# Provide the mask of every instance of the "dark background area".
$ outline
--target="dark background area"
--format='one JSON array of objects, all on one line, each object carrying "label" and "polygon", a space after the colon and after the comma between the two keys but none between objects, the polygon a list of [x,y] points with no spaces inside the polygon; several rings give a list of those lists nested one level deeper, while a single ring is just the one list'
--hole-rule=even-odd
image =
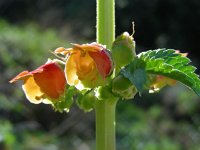
[{"label": "dark background area", "polygon": [[[20,71],[28,69],[33,69],[45,62],[48,57],[53,57],[49,51],[61,46],[68,47],[70,43],[89,43],[95,41],[95,24],[96,12],[95,7],[96,3],[95,0],[50,0],[43,1],[39,0],[1,0],[0,3],[0,108],[0,149],[5,150],[28,150],[90,150],[94,149],[95,142],[94,137],[95,133],[94,116],[94,112],[89,113],[85,113],[74,105],[69,113],[62,113],[54,112],[50,106],[46,105],[34,105],[29,103],[26,99],[21,89],[21,84],[9,85],[8,81]],[[134,100],[126,101],[120,101],[117,108],[117,143],[118,149],[153,150],[199,150],[200,132],[200,103],[199,99],[192,91],[180,84],[175,85],[177,86],[163,89],[160,93],[150,94],[145,91],[141,97],[137,96]],[[132,33],[132,21],[135,21],[135,33],[134,38],[137,44],[137,53],[151,49],[164,48],[171,48],[180,50],[182,52],[188,52],[188,57],[192,60],[192,64],[200,68],[199,52],[200,48],[199,40],[200,34],[200,0],[116,0],[116,36],[125,31]],[[199,74],[199,68],[196,73]]]}]

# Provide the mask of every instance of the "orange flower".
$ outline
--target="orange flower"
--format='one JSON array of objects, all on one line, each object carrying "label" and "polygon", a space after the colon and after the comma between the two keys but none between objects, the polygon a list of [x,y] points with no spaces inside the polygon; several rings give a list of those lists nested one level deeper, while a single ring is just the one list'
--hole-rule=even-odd
[{"label": "orange flower", "polygon": [[12,83],[15,82],[19,80],[23,80],[23,86],[22,86],[28,100],[32,103],[38,104],[42,102],[47,103],[59,100],[60,96],[62,96],[63,95],[65,90],[66,80],[64,74],[64,73],[58,65],[57,63],[53,62],[49,62],[41,66],[35,70],[30,72],[28,71],[24,71],[19,74],[11,80],[8,82]]},{"label": "orange flower", "polygon": [[90,44],[85,44],[81,45],[77,44],[73,44],[73,48],[70,48],[66,49],[62,47],[56,49],[55,52],[57,54],[62,54],[67,56],[67,59],[65,69],[65,73],[68,85],[74,85],[79,88],[80,87],[84,86],[85,87],[92,88],[97,86],[102,85],[105,83],[105,78],[112,72],[113,66],[110,56],[108,52],[103,46],[96,43],[92,43]]}]

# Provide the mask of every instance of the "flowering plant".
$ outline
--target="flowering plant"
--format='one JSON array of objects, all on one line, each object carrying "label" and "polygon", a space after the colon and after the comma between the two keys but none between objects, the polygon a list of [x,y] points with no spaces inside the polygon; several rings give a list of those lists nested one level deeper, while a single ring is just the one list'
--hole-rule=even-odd
[{"label": "flowering plant", "polygon": [[50,60],[47,63],[32,71],[24,71],[19,74],[10,81],[12,83],[22,79],[23,83],[23,89],[28,100],[33,103],[38,104],[42,102],[44,103],[51,104],[54,109],[61,112],[70,110],[71,105],[76,101],[76,104],[82,109],[88,112],[95,108],[96,116],[96,150],[115,150],[115,109],[117,101],[123,99],[133,99],[138,92],[141,96],[144,90],[149,90],[150,93],[156,92],[168,85],[174,85],[178,81],[186,85],[199,95],[200,95],[200,80],[197,74],[193,72],[197,69],[189,64],[190,60],[183,54],[176,50],[170,49],[162,49],[150,50],[136,55],[135,49],[136,45],[133,37],[134,33],[130,36],[126,31],[115,39],[114,8],[114,0],[97,0],[97,40],[95,43],[87,44],[72,44],[72,48],[59,47],[54,51],[55,55],[59,55],[59,59]]}]

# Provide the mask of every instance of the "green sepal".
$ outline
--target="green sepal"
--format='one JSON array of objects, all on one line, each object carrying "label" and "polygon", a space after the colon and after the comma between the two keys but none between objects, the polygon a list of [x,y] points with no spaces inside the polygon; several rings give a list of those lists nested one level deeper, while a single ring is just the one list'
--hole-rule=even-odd
[{"label": "green sepal", "polygon": [[95,92],[96,94],[96,98],[97,96],[98,100],[109,100],[114,101],[118,99],[118,97],[117,97],[113,94],[111,85],[109,85],[102,87],[98,87]]},{"label": "green sepal", "polygon": [[89,112],[93,110],[95,103],[95,101],[98,99],[95,97],[95,93],[91,90],[92,91],[88,91],[84,93],[82,91],[82,95],[80,92],[77,96],[77,98],[76,103],[79,108],[86,112]]},{"label": "green sepal", "polygon": [[73,86],[68,86],[65,91],[65,92],[64,96],[61,97],[59,101],[53,103],[52,105],[56,112],[57,111],[62,112],[64,111],[69,112],[70,108],[72,105],[74,101],[74,95],[78,92],[76,88]]},{"label": "green sepal", "polygon": [[137,90],[135,86],[132,84],[130,80],[122,75],[119,75],[113,79],[112,84],[112,92],[123,99],[127,100],[129,99],[133,99],[136,94],[137,94]]}]

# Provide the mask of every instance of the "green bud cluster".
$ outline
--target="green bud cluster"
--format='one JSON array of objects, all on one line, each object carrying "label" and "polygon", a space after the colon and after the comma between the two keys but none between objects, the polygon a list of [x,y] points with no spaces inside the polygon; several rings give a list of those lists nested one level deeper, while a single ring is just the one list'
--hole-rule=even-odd
[{"label": "green bud cluster", "polygon": [[86,112],[91,112],[89,111],[93,110],[95,102],[96,99],[97,101],[96,97],[95,97],[93,92],[88,92],[90,93],[87,93],[83,95],[79,95],[79,96],[76,102],[77,102],[78,107]]},{"label": "green bud cluster", "polygon": [[112,84],[112,92],[121,97],[124,99],[133,99],[136,94],[137,94],[137,90],[135,86],[131,83],[129,79],[125,78],[123,75],[119,75],[113,79]]},{"label": "green bud cluster", "polygon": [[110,85],[107,86],[101,87],[100,87],[96,89],[96,97],[100,100],[105,100],[106,99],[113,100],[113,101],[117,99],[118,98],[114,95],[113,94],[112,89]]}]

